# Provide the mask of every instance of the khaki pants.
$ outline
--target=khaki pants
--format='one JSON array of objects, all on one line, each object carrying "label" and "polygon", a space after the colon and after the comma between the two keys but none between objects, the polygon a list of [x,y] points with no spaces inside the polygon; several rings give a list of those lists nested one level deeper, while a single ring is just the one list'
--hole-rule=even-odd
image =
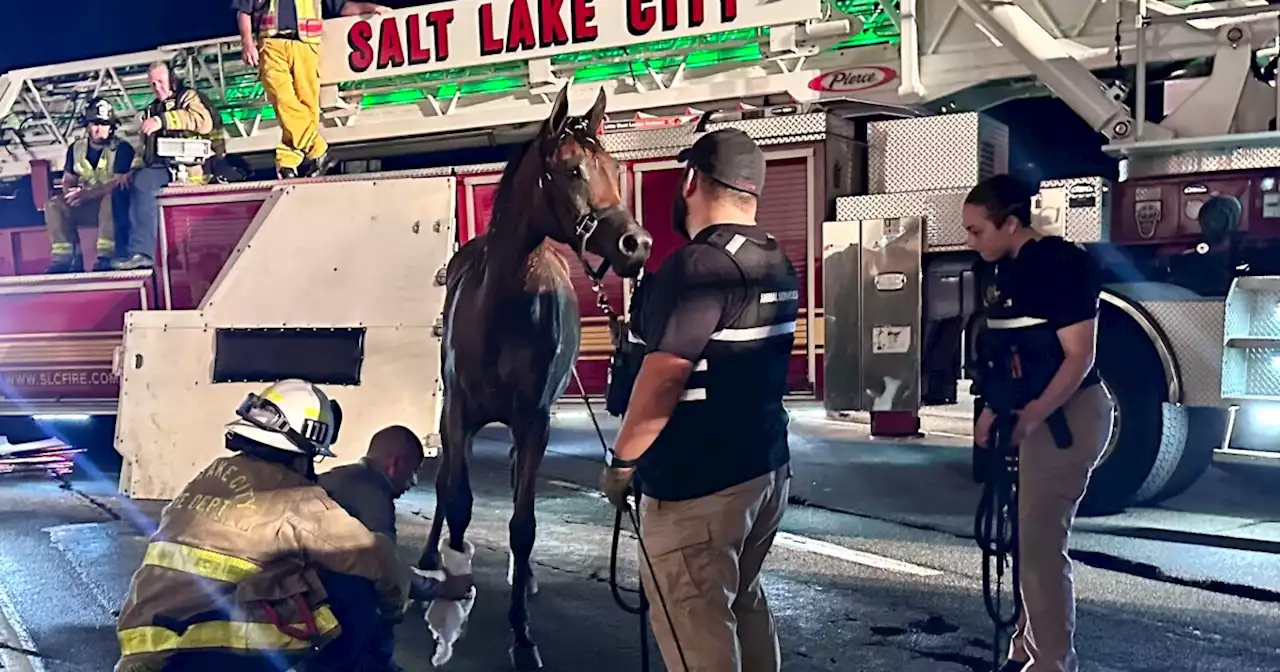
[{"label": "khaki pants", "polygon": [[115,254],[115,229],[112,193],[98,199],[81,203],[73,208],[61,197],[55,197],[46,203],[44,211],[47,231],[51,241],[51,257],[56,262],[64,262],[70,259],[80,248],[79,227],[96,224],[98,228],[97,245],[97,257],[110,258]]},{"label": "khaki pants", "polygon": [[1046,427],[1042,426],[1024,442],[1019,451],[1019,523],[1021,566],[1022,617],[1014,633],[1010,650],[1011,660],[1029,661],[1023,672],[1078,672],[1078,659],[1074,648],[1075,610],[1071,561],[1068,555],[1069,531],[1093,470],[1103,451],[1111,429],[1113,404],[1101,385],[1093,385],[1076,393],[1064,406],[1074,445],[1067,449],[1058,448]]},{"label": "khaki pants", "polygon": [[[699,499],[675,502],[641,499],[641,534],[653,567],[653,575],[641,556],[641,576],[650,604],[650,622],[667,669],[672,672],[777,672],[780,668],[780,650],[774,622],[760,582],[760,571],[781,522],[788,498],[790,468],[784,468]],[[662,607],[663,600],[672,619],[669,623]],[[681,651],[688,667],[681,665]]]},{"label": "khaki pants", "polygon": [[327,142],[320,135],[320,115],[319,46],[292,39],[266,38],[261,41],[260,54],[260,77],[267,99],[274,106],[281,131],[281,142],[276,146],[276,167],[297,169],[304,158],[317,159],[328,150]]}]

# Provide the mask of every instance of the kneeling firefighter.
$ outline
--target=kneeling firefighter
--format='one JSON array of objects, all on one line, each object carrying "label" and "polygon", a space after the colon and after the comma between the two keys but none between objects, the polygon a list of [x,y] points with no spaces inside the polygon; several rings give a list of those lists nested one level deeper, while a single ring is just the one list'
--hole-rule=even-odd
[{"label": "kneeling firefighter", "polygon": [[[311,382],[288,378],[246,398],[237,411],[238,419],[226,425],[226,447],[237,455],[217,459],[192,480],[165,509],[118,618],[118,638],[122,656],[116,671],[203,670],[285,670],[302,662],[325,669],[376,670],[361,660],[329,660],[337,654],[369,649],[359,645],[327,646],[337,640],[349,641],[377,636],[380,620],[400,620],[407,604],[408,571],[385,536],[375,535],[330,498],[316,482],[314,463],[318,456],[329,456],[341,422],[341,409]],[[350,600],[335,577],[358,576],[374,583],[377,604]]]},{"label": "kneeling firefighter", "polygon": [[974,187],[962,208],[969,246],[994,265],[993,281],[984,291],[986,325],[980,338],[982,367],[980,397],[984,407],[975,425],[975,443],[991,450],[1010,449],[1017,470],[1015,495],[1005,500],[1016,503],[1017,516],[1012,541],[1022,604],[1004,670],[1030,672],[1076,672],[1079,666],[1074,646],[1075,608],[1070,559],[1067,554],[1069,531],[1092,472],[1103,451],[1111,429],[1112,403],[1094,367],[1101,272],[1085,250],[1056,236],[1042,236],[1031,227],[1031,199],[1036,191],[1005,175],[994,176]]}]

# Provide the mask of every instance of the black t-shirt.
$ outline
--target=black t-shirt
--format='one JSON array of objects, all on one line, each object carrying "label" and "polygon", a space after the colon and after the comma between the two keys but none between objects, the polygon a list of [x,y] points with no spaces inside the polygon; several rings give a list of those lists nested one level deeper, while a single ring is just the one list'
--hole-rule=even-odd
[{"label": "black t-shirt", "polygon": [[[135,150],[127,141],[119,140],[116,149],[113,168],[113,172],[117,175],[123,175],[130,172],[135,155]],[[89,143],[87,154],[88,163],[96,169],[104,147]],[[65,159],[64,170],[74,173],[75,159],[75,143],[68,147]]]},{"label": "black t-shirt", "polygon": [[690,361],[698,361],[714,332],[722,328],[725,321],[740,311],[746,290],[743,277],[737,266],[724,251],[707,244],[688,244],[673,252],[652,277],[645,279],[638,332],[647,346],[647,352],[666,352]]},{"label": "black t-shirt", "polygon": [[[997,261],[995,283],[1003,300],[1012,301],[1013,312],[1018,316],[1044,319],[1054,331],[1098,317],[1102,275],[1096,262],[1085,249],[1060,237],[1052,236],[1026,242],[1016,257]],[[1099,382],[1095,369],[1088,373],[1081,387],[1086,387]]]},{"label": "black t-shirt", "polygon": [[[742,314],[752,293],[741,270],[726,251],[702,242],[716,230],[727,230],[752,238],[763,235],[758,227],[726,224],[704,229],[691,243],[673,252],[656,274],[644,280],[635,320],[636,332],[645,343],[647,352],[666,352],[695,363],[702,359],[713,333],[725,328]],[[640,461],[638,472],[643,493],[665,500],[676,501],[706,495],[746,481],[784,466],[790,459],[787,435],[788,416],[782,405],[782,389],[775,404],[767,408],[740,408],[735,411],[752,415],[749,422],[727,423],[701,420],[688,436],[689,424],[680,422],[680,407],[648,453]],[[749,437],[742,436],[742,428],[749,428]],[[662,454],[666,451],[678,451],[680,455]]]}]

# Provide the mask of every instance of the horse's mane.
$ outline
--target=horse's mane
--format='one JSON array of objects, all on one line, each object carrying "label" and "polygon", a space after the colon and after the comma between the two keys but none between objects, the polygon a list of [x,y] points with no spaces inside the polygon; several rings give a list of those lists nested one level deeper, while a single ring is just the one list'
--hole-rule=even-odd
[{"label": "horse's mane", "polygon": [[530,210],[515,200],[522,196],[526,198],[531,194],[531,190],[521,188],[516,182],[528,153],[535,143],[536,138],[512,146],[496,189],[488,230],[502,230],[506,228],[506,217],[527,215]]}]

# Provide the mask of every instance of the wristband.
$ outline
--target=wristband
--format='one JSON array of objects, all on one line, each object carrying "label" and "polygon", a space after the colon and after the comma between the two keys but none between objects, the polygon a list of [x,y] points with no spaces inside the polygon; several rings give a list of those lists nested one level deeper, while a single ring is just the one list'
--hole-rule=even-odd
[{"label": "wristband", "polygon": [[605,463],[608,468],[616,468],[621,469],[632,468],[636,466],[637,460],[624,460],[617,458],[612,449],[606,449]]}]

